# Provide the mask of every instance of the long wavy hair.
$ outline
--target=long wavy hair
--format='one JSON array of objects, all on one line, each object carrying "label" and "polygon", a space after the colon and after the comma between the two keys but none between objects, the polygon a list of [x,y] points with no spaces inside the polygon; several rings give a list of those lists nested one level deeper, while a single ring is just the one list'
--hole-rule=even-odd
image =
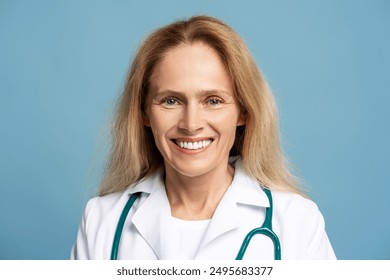
[{"label": "long wavy hair", "polygon": [[277,113],[274,98],[258,67],[240,36],[230,27],[218,19],[207,16],[195,16],[185,20],[180,20],[158,29],[148,36],[139,48],[132,63],[123,92],[117,104],[115,118],[112,126],[110,151],[99,192],[101,196],[114,192],[123,191],[130,186],[144,178],[163,164],[162,156],[156,146],[150,129],[144,125],[143,118],[146,107],[146,101],[150,79],[154,69],[167,51],[180,45],[190,45],[196,42],[201,42],[208,45],[218,53],[228,72],[233,83],[235,96],[246,116],[246,125],[237,128],[235,142],[230,152],[231,155],[240,155],[245,172],[256,179],[267,188],[293,192],[303,194],[298,186],[296,177],[292,175],[281,149]]}]

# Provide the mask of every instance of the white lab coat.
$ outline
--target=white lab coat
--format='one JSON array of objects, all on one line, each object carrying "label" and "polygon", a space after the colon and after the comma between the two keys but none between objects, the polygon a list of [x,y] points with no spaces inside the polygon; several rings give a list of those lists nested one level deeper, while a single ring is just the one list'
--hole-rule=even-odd
[{"label": "white lab coat", "polygon": [[[178,259],[168,250],[174,241],[171,237],[172,223],[170,208],[162,178],[162,169],[132,187],[121,193],[115,193],[91,199],[88,203],[78,230],[77,238],[71,253],[71,259],[109,259],[116,227],[123,208],[131,193],[142,192],[130,211],[124,226],[118,255],[118,259]],[[230,260],[235,258],[244,238],[249,231],[262,225],[265,217],[265,210],[269,205],[268,199],[256,180],[246,175],[241,166],[241,161],[237,160],[235,164],[235,172],[233,180],[217,208],[194,259],[207,259]],[[315,203],[296,194],[276,191],[272,191],[273,201],[273,229],[280,239],[282,259],[332,259],[336,258],[325,231],[324,220]],[[269,238],[262,235],[256,235],[252,240],[243,259],[274,259],[273,243]]]}]

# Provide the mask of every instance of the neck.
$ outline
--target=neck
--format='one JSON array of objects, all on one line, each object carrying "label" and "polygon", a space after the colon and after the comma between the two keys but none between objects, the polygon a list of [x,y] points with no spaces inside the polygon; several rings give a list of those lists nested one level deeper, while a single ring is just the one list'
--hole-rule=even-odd
[{"label": "neck", "polygon": [[165,183],[167,196],[170,204],[172,216],[186,220],[199,220],[210,219],[227,189],[230,185],[233,178],[234,168],[228,164],[204,174],[194,177],[189,177],[179,173],[175,170],[166,166],[166,176]]}]

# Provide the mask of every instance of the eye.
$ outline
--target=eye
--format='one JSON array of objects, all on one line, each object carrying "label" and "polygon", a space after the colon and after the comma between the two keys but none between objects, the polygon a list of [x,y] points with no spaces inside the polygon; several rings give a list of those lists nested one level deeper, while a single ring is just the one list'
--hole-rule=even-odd
[{"label": "eye", "polygon": [[178,101],[176,98],[172,97],[169,97],[165,98],[162,102],[163,105],[169,106],[173,106],[177,105]]},{"label": "eye", "polygon": [[224,102],[219,98],[212,97],[214,98],[209,98],[207,101],[208,104],[212,106],[217,106],[221,104],[222,103]]}]

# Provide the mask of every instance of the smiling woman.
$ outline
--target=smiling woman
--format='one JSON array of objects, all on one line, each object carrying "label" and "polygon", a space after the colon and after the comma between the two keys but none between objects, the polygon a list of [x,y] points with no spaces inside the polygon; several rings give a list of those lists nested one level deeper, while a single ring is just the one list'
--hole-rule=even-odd
[{"label": "smiling woman", "polygon": [[215,18],[198,16],[162,27],[151,34],[141,46],[131,67],[126,87],[119,101],[112,136],[111,153],[99,196],[89,200],[72,253],[72,258],[77,259],[186,259],[240,259],[244,257],[250,259],[332,259],[336,258],[324,229],[324,220],[315,203],[304,197],[287,167],[280,147],[276,111],[273,97],[249,52],[239,36],[228,26]]},{"label": "smiling woman", "polygon": [[[230,151],[233,145],[237,126],[246,124],[244,115],[235,99],[231,80],[219,56],[213,49],[202,43],[195,43],[188,45],[180,45],[167,52],[161,61],[156,67],[151,77],[148,95],[152,96],[152,103],[147,105],[145,124],[151,127],[156,145],[163,156],[166,176],[166,191],[171,207],[172,216],[186,220],[193,220],[210,219],[220,200],[231,183],[233,176],[233,170],[228,163]],[[199,186],[199,180],[204,182]]]}]

